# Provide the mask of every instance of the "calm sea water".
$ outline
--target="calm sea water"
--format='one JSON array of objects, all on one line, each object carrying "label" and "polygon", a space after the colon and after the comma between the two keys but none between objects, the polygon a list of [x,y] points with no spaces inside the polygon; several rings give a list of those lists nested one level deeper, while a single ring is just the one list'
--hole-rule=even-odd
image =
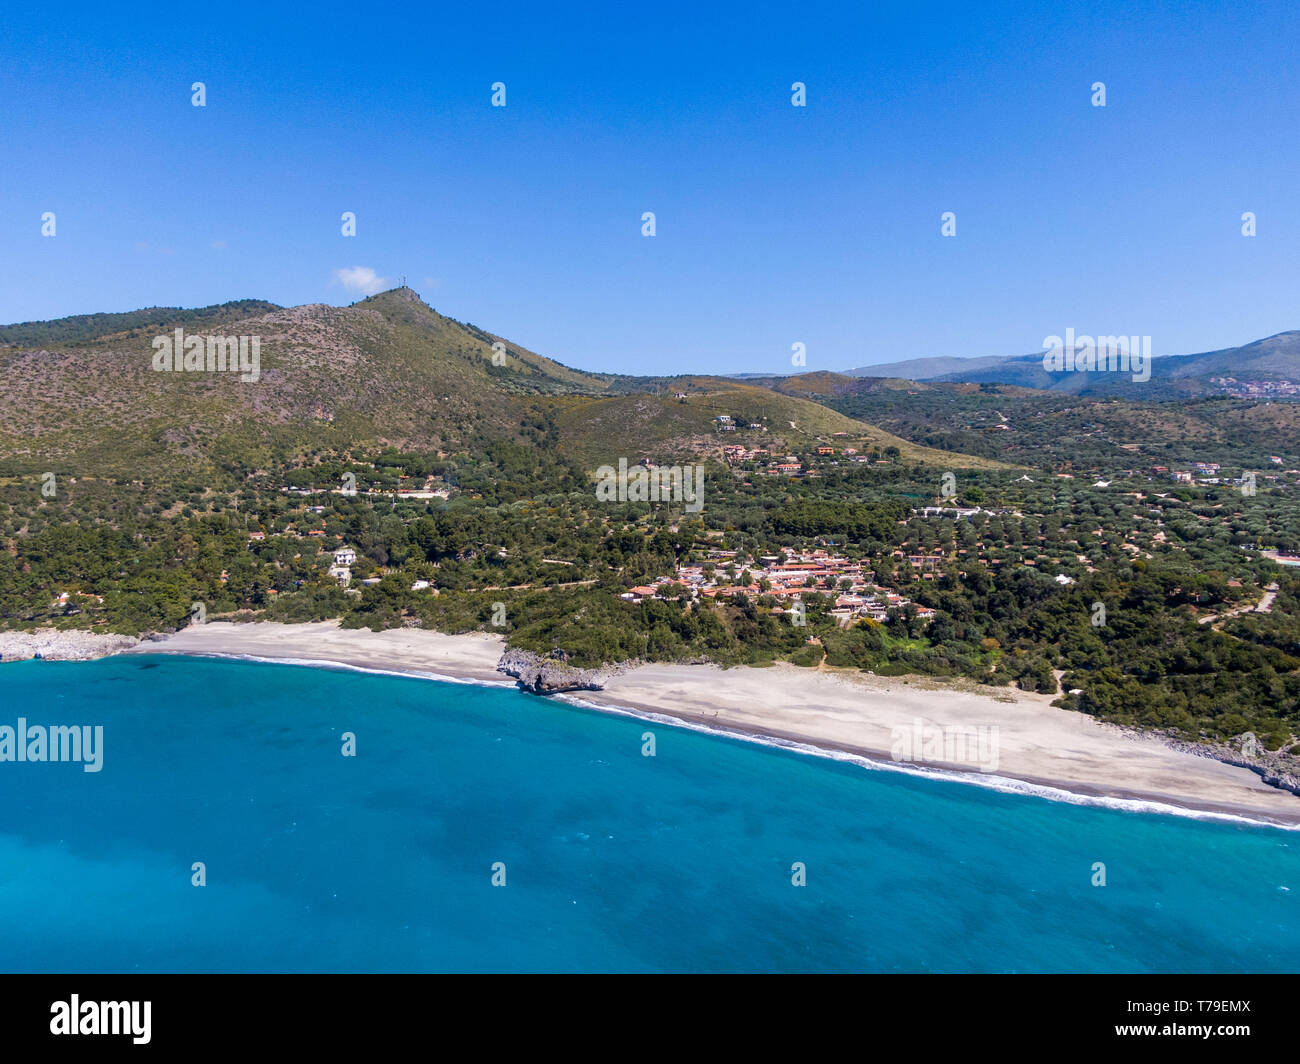
[{"label": "calm sea water", "polygon": [[[1071,805],[845,764],[549,702],[511,690],[281,665],[155,656],[76,663],[32,662],[0,665],[0,724],[103,724],[104,769],[88,775],[78,765],[0,764],[0,971],[320,971],[1294,971],[1300,968],[1300,833]],[[344,731],[357,734],[357,757],[340,756]],[[641,734],[655,732],[658,756],[643,757]],[[190,885],[195,861],[206,863],[207,886]],[[506,887],[491,886],[493,863],[505,862]],[[1090,885],[1096,861],[1105,862],[1107,886]],[[791,885],[793,863],[806,865],[807,886]]]}]

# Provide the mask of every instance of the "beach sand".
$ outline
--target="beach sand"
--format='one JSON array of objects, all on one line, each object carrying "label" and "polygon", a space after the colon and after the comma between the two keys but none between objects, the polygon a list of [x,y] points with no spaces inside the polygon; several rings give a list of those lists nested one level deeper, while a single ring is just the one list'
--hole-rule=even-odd
[{"label": "beach sand", "polygon": [[503,637],[482,633],[453,635],[413,628],[392,629],[376,633],[366,629],[343,629],[334,621],[302,624],[213,622],[188,627],[162,641],[145,641],[131,648],[128,653],[170,653],[231,656],[344,664],[367,669],[513,684],[510,677],[495,670],[505,646]]},{"label": "beach sand", "polygon": [[[1000,688],[984,693],[919,678],[882,678],[847,670],[811,670],[783,664],[761,669],[649,664],[610,678],[603,691],[585,691],[559,697],[585,705],[660,714],[721,730],[778,739],[888,762],[902,735],[931,740],[939,728],[973,735],[983,728],[984,748],[936,750],[914,767],[951,769],[984,778],[997,777],[1101,799],[1127,799],[1300,826],[1300,797],[1267,785],[1254,772],[1169,748],[1157,738],[1141,736],[1050,705],[1051,697]],[[343,630],[334,622],[293,625],[212,623],[188,628],[160,642],[144,642],[125,653],[217,654],[282,660],[332,662],[364,668],[492,682],[510,681],[494,669],[505,645],[500,637],[482,633],[451,635],[417,629]]]}]

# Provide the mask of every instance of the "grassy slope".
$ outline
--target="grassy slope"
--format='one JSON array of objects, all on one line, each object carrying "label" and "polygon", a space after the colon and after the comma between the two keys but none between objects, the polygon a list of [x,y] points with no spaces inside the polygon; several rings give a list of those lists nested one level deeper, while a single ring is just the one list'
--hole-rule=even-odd
[{"label": "grassy slope", "polygon": [[[857,447],[859,451],[896,446],[906,458],[949,468],[996,468],[1001,463],[917,446],[872,425],[849,418],[820,404],[795,396],[782,395],[761,387],[717,379],[713,390],[692,391],[684,402],[664,394],[630,394],[591,401],[558,403],[557,419],[566,450],[577,460],[593,465],[615,462],[620,455],[630,459],[699,456],[720,458],[722,447],[731,443],[780,451],[819,443]],[[722,414],[738,416],[752,422],[762,421],[767,431],[718,432],[714,418]]]}]

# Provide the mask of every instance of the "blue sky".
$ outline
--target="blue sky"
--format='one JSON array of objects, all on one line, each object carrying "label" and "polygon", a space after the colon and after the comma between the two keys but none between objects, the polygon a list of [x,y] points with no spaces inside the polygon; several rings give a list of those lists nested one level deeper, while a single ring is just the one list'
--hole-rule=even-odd
[{"label": "blue sky", "polygon": [[[1297,4],[1168,3],[659,5],[651,9],[527,5],[269,5],[81,5],[7,4],[0,57],[0,322],[256,297],[283,304],[352,302],[364,294],[339,276],[406,279],[435,308],[577,367],[626,372],[789,372],[791,344],[805,343],[808,369],[839,369],[909,357],[1031,353],[1052,333],[1146,334],[1158,355],[1215,349],[1300,326],[1300,77]],[[807,107],[791,107],[792,82],[807,83]],[[341,212],[356,211],[357,236],[341,236]],[[957,236],[940,236],[942,212],[956,212]],[[57,236],[41,237],[42,212],[56,212]],[[1242,212],[1256,213],[1258,236],[1241,236]],[[207,107],[191,106],[192,82],[206,83]],[[656,213],[657,235],[641,236],[641,212]],[[1106,83],[1106,108],[1091,106],[1093,82]],[[506,107],[491,107],[493,82],[506,83]]]}]

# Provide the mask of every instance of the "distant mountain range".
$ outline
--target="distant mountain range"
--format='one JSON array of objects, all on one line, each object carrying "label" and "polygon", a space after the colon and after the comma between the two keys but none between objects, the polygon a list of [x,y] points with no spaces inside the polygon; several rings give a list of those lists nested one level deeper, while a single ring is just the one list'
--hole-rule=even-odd
[{"label": "distant mountain range", "polygon": [[1300,331],[1287,331],[1238,347],[1194,354],[1152,358],[1150,380],[1140,381],[1128,372],[1048,372],[1043,365],[1043,351],[1020,356],[965,358],[945,357],[912,359],[845,370],[841,376],[906,379],[915,381],[1001,384],[1080,395],[1159,399],[1188,398],[1227,394],[1251,398],[1300,398]]}]

